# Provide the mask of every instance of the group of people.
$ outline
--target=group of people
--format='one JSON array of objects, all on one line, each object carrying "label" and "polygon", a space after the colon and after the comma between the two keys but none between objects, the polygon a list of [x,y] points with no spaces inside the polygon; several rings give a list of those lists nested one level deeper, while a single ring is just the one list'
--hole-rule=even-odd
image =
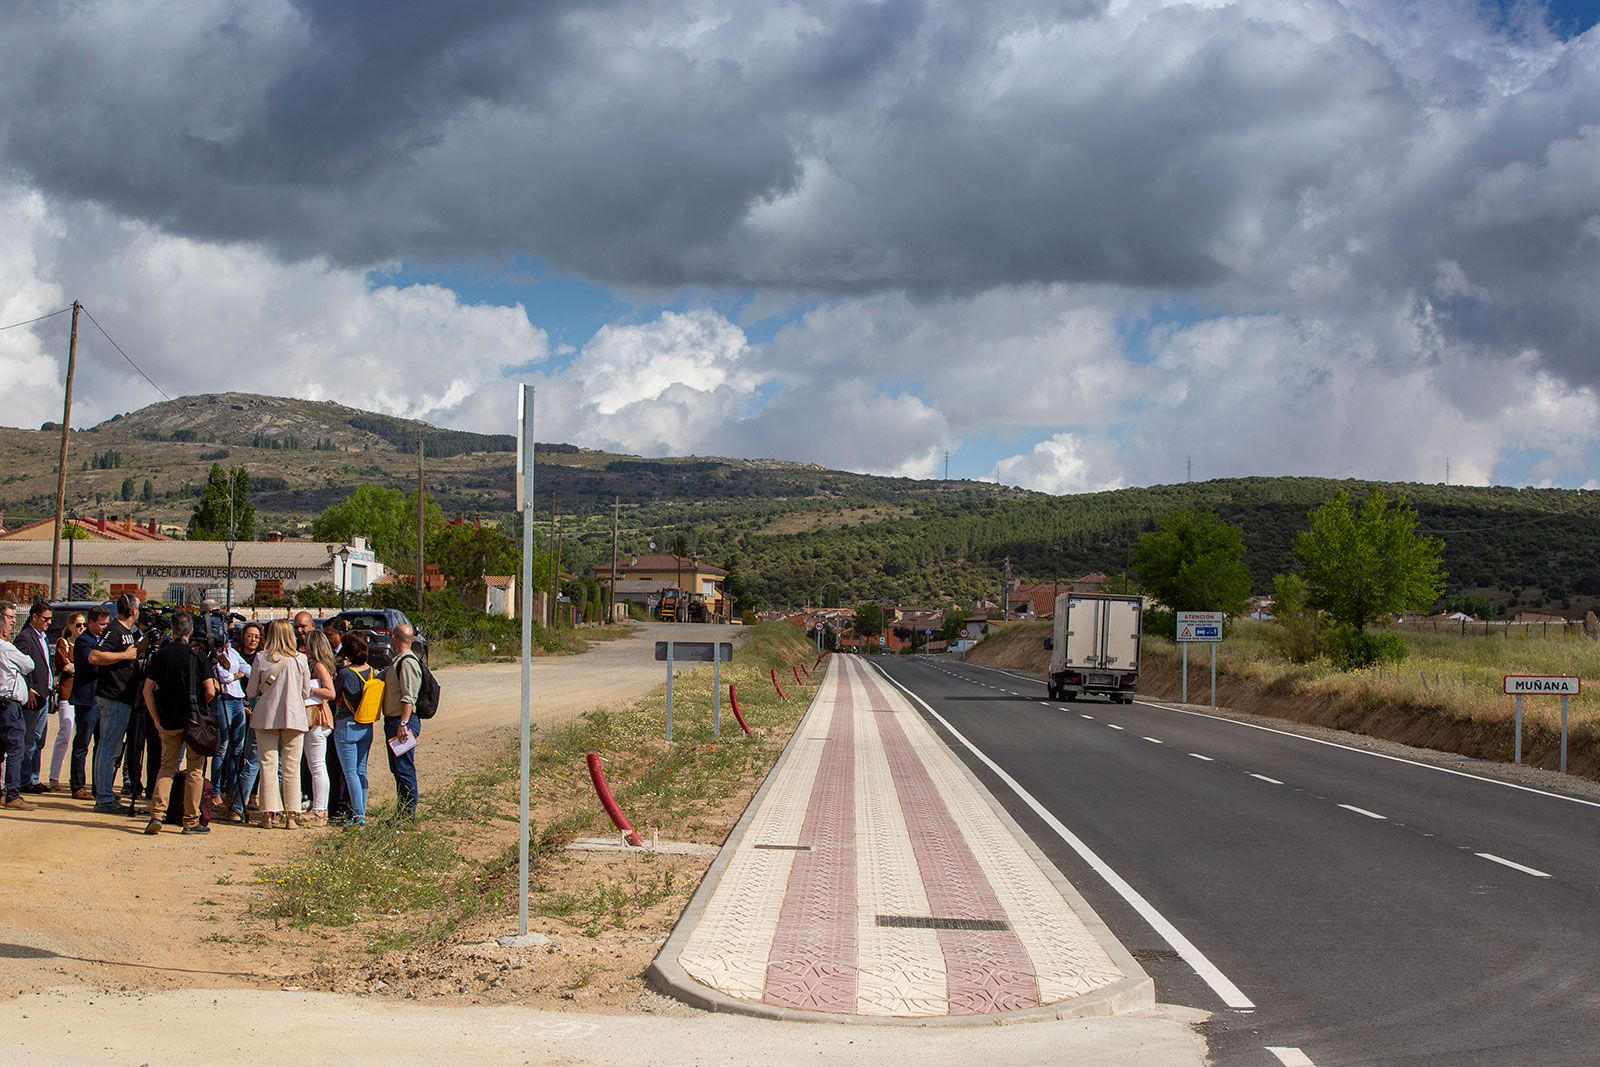
[{"label": "group of people", "polygon": [[[258,825],[271,828],[334,824],[361,827],[367,820],[369,750],[380,729],[402,813],[415,819],[418,797],[414,750],[423,722],[418,712],[424,672],[409,625],[392,632],[393,659],[381,673],[368,663],[368,640],[335,617],[319,627],[308,611],[289,619],[248,623],[231,639],[205,617],[179,612],[166,627],[151,617],[141,621],[138,598],[124,593],[114,607],[72,613],[52,643],[53,609],[42,600],[29,607],[0,602],[0,809],[25,812],[37,808],[26,796],[67,791],[103,814],[131,816],[147,801],[147,834],[159,833],[171,802],[175,780],[182,777],[181,823],[185,834],[204,834],[212,817],[245,824],[254,796]],[[43,774],[50,720],[57,722],[48,775]],[[117,794],[118,767],[126,802]]]}]

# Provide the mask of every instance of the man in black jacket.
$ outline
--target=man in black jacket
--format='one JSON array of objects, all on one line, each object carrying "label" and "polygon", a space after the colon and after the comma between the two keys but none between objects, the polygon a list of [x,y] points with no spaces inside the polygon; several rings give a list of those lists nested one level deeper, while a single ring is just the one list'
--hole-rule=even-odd
[{"label": "man in black jacket", "polygon": [[[172,640],[152,656],[142,688],[142,711],[148,713],[150,722],[159,733],[161,748],[160,768],[154,784],[154,802],[145,834],[159,834],[184,745],[184,732],[194,717],[209,714],[210,703],[217,690],[213,667],[191,645],[195,620],[186,613],[178,613],[172,622]],[[182,822],[184,835],[210,832],[199,823],[204,771],[208,761],[204,754],[190,750],[187,756]]]},{"label": "man in black jacket", "polygon": [[48,603],[38,600],[31,605],[27,622],[15,643],[19,649],[33,660],[34,668],[26,676],[28,699],[24,706],[25,743],[23,792],[44,793],[50,789],[41,782],[40,772],[49,719],[55,697],[55,682],[50,645],[46,635],[52,620],[52,612]]}]

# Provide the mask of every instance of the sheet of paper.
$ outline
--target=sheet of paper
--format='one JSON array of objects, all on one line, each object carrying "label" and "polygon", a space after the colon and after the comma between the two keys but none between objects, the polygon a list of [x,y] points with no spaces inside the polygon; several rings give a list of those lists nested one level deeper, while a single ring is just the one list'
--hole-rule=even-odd
[{"label": "sheet of paper", "polygon": [[395,757],[401,756],[415,748],[417,743],[417,737],[413,734],[408,734],[402,738],[398,736],[389,740],[388,744]]}]

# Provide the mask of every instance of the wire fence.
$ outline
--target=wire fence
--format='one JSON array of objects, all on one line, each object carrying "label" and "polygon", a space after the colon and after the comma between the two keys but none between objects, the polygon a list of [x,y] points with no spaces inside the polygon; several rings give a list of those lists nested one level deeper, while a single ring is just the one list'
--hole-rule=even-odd
[{"label": "wire fence", "polygon": [[1597,633],[1586,630],[1583,620],[1528,621],[1462,620],[1439,620],[1423,619],[1396,623],[1393,628],[1405,633],[1434,634],[1444,637],[1540,640],[1597,639]]}]

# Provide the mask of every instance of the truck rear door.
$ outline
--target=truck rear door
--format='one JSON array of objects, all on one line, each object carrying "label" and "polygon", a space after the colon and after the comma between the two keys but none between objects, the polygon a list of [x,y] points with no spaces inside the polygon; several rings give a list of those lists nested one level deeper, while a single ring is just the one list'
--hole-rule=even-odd
[{"label": "truck rear door", "polygon": [[1067,626],[1065,635],[1064,666],[1070,670],[1082,670],[1100,667],[1103,641],[1103,602],[1095,599],[1070,598],[1068,602]]}]

